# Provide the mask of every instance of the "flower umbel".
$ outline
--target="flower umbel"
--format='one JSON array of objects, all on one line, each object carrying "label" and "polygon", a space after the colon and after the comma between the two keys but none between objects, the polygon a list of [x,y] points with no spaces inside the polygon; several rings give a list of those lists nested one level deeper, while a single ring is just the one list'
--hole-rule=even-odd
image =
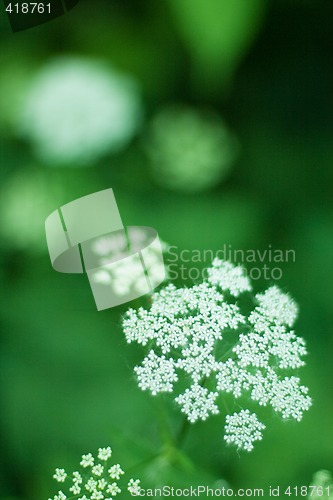
[{"label": "flower umbel", "polygon": [[55,474],[53,476],[54,479],[59,482],[64,482],[67,476],[67,475],[64,469],[60,469],[58,467],[55,471]]},{"label": "flower umbel", "polygon": [[265,425],[259,421],[255,413],[251,414],[249,410],[242,410],[238,413],[234,413],[233,415],[227,415],[226,419],[225,434],[224,438],[228,444],[232,443],[241,448],[247,451],[252,451],[254,442],[262,439],[262,435],[261,430],[265,430]]},{"label": "flower umbel", "polygon": [[132,495],[136,496],[140,494],[140,480],[138,480],[130,479],[129,483],[128,484],[128,490]]},{"label": "flower umbel", "polygon": [[39,158],[46,164],[53,166],[73,166],[90,165],[108,153],[121,151],[129,142],[140,126],[142,117],[142,107],[140,86],[134,77],[127,75],[108,65],[104,61],[80,57],[55,57],[43,66],[32,81],[23,98],[20,114],[17,118],[17,133],[30,140]]},{"label": "flower umbel", "polygon": [[[271,286],[263,294],[251,295],[252,286],[243,268],[215,258],[209,271],[207,280],[190,288],[176,288],[172,283],[152,296],[150,311],[141,308],[128,311],[123,322],[124,331],[128,343],[135,342],[149,347],[149,351],[140,366],[134,367],[139,387],[155,395],[161,392],[173,392],[182,372],[189,386],[174,398],[190,422],[205,420],[211,415],[219,413],[218,399],[221,393],[232,393],[235,399],[246,397],[262,406],[270,406],[285,419],[292,418],[300,422],[304,411],[310,409],[311,403],[307,387],[301,385],[299,378],[292,375],[292,371],[304,365],[303,356],[307,354],[304,341],[291,330],[297,317],[298,307],[288,294],[284,293],[276,286]],[[252,451],[254,442],[261,439],[265,426],[258,419],[256,414],[245,409],[226,418],[225,441],[247,451]],[[243,311],[242,300],[246,293],[255,304],[250,314]]]},{"label": "flower umbel", "polygon": [[[53,477],[58,483],[64,483],[63,490],[59,491],[54,497],[48,500],[69,500],[73,498],[80,500],[111,500],[119,493],[125,490],[132,492],[140,490],[139,485],[140,481],[130,477],[127,488],[119,488],[117,482],[124,473],[119,464],[112,465],[108,470],[109,465],[108,462],[113,452],[110,447],[98,449],[97,463],[91,453],[82,456],[80,464],[82,471],[74,471],[71,475],[66,473],[64,469],[57,468]],[[64,493],[67,486],[68,493]]]},{"label": "flower umbel", "polygon": [[231,169],[238,154],[239,147],[238,141],[225,123],[215,114],[203,112],[195,108],[179,106],[172,106],[160,110],[153,120],[149,128],[146,150],[157,182],[171,189],[186,192],[197,192],[207,190],[225,178]]}]

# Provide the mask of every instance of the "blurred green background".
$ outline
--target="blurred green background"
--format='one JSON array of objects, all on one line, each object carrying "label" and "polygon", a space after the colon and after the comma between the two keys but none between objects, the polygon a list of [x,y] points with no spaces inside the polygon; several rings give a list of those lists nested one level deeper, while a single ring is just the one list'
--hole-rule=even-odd
[{"label": "blurred green background", "polygon": [[[272,415],[263,440],[251,454],[239,453],[223,444],[223,415],[192,426],[182,449],[190,462],[162,457],[134,470],[146,485],[203,483],[211,485],[222,479],[235,488],[307,485],[317,469],[333,469],[333,306],[333,141],[332,87],[333,3],[326,0],[140,0],[82,1],[67,15],[30,30],[12,34],[3,11],[0,18],[0,104],[1,362],[1,499],[8,500],[49,498],[53,491],[52,470],[60,465],[75,468],[81,454],[111,444],[116,462],[129,469],[163,448],[165,412],[174,434],[181,425],[181,415],[168,398],[154,398],[138,389],[132,371],[141,358],[140,348],[126,345],[120,324],[127,305],[97,313],[86,276],[58,274],[51,268],[44,233],[46,215],[65,203],[101,189],[113,187],[124,224],[154,226],[163,240],[181,249],[217,250],[228,244],[235,248],[264,250],[269,247],[295,250],[296,260],[280,264],[284,274],[277,284],[294,295],[301,308],[295,331],[306,339],[310,356],[299,376],[310,389],[314,404],[301,423],[285,422]],[[62,123],[63,116],[71,112],[71,98],[60,109],[57,117],[44,106],[39,112],[32,96],[43,70],[66,56],[69,61],[98,61],[105,69],[93,84],[97,69],[87,64],[93,82],[81,80],[97,101],[90,110],[74,110],[74,122]],[[134,84],[126,98],[132,111],[125,118],[121,110],[110,109],[114,130],[123,127],[123,138],[117,146],[111,132],[100,124],[99,79],[110,83],[116,74],[123,75]],[[43,131],[52,130],[60,143],[65,127],[69,136],[69,154],[64,158],[40,136]],[[56,73],[53,69],[48,99],[57,98]],[[93,141],[89,161],[85,162],[86,136]],[[255,282],[256,291],[270,285],[272,281],[261,279]],[[199,268],[210,263],[186,263]],[[38,131],[34,125],[40,117],[42,125]],[[136,305],[147,305],[145,297]]]}]

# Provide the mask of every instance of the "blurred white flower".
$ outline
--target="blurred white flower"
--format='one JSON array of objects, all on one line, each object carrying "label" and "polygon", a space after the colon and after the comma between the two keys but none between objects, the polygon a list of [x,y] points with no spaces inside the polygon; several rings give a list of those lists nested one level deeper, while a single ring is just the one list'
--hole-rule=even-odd
[{"label": "blurred white flower", "polygon": [[147,152],[151,160],[154,175],[157,182],[169,188],[186,192],[195,192],[211,188],[227,175],[238,153],[238,142],[221,119],[214,114],[206,114],[187,107],[170,107],[159,112],[152,122],[147,141]]},{"label": "blurred white flower", "polygon": [[109,152],[116,152],[127,144],[137,130],[142,118],[142,111],[139,87],[134,78],[117,71],[104,62],[76,57],[59,57],[46,64],[39,72],[28,90],[18,124],[18,132],[31,140],[37,154],[47,163],[58,165],[87,165]]},{"label": "blurred white flower", "polygon": [[0,189],[0,237],[11,247],[32,252],[44,252],[48,250],[45,244],[45,230],[44,226],[45,220],[48,215],[57,205],[61,199],[65,199],[68,189],[54,171],[52,177],[48,176],[44,169],[27,168],[16,172],[3,183]]},{"label": "blurred white flower", "polygon": [[320,470],[315,473],[313,479],[311,486],[307,489],[309,493],[307,499],[318,500],[323,498],[333,500],[333,478],[331,472],[327,470]]},{"label": "blurred white flower", "polygon": [[[135,370],[140,388],[149,391],[154,395],[160,392],[172,392],[174,383],[181,379],[179,372],[183,372],[188,387],[175,399],[190,422],[207,419],[210,414],[217,414],[220,410],[216,402],[219,392],[232,393],[235,399],[246,395],[261,406],[269,405],[285,419],[293,418],[299,422],[304,412],[310,408],[312,402],[308,394],[308,388],[300,384],[300,378],[285,374],[304,365],[302,358],[306,354],[305,341],[286,328],[292,326],[296,318],[298,309],[294,301],[275,286],[252,298],[256,305],[251,313],[248,309],[248,303],[244,301],[244,313],[241,307],[243,294],[253,290],[243,268],[215,259],[209,272],[207,281],[189,288],[177,288],[171,284],[159,292],[152,295],[151,307],[149,311],[142,308],[129,310],[123,321],[124,332],[128,343],[136,342],[144,346],[149,344],[149,353]],[[226,418],[225,440],[248,451],[252,450],[254,441],[261,439],[261,431],[266,427],[258,421],[256,415],[246,410]]]}]

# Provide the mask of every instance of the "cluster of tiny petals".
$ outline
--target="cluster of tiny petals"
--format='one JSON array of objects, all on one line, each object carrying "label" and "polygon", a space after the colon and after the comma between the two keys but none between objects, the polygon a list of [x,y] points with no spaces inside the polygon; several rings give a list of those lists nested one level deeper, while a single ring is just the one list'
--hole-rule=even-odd
[{"label": "cluster of tiny petals", "polygon": [[82,461],[81,459],[80,465],[85,468],[90,467],[92,467],[94,464],[94,458],[92,454],[90,453],[87,454],[82,456]]},{"label": "cluster of tiny petals", "polygon": [[212,347],[209,343],[203,346],[196,342],[193,342],[181,351],[183,357],[179,359],[174,363],[175,367],[183,370],[190,375],[193,381],[197,383],[205,377],[208,377],[215,369],[216,364],[215,357],[211,354],[213,345]]},{"label": "cluster of tiny petals", "polygon": [[[208,280],[191,288],[176,288],[172,283],[152,296],[150,309],[129,310],[123,321],[124,332],[128,343],[136,342],[144,346],[149,344],[150,350],[140,366],[134,367],[139,387],[155,395],[161,392],[173,392],[175,382],[181,379],[181,373],[188,382],[188,387],[174,399],[190,422],[207,419],[210,415],[220,413],[216,401],[219,392],[231,393],[237,399],[245,395],[261,406],[269,405],[285,419],[292,418],[299,421],[312,404],[306,387],[302,386],[299,378],[286,375],[304,365],[303,356],[307,354],[304,340],[290,329],[296,320],[298,309],[296,303],[276,286],[271,287],[263,293],[255,296],[255,308],[247,315],[242,314],[240,307],[242,293],[251,291],[251,285],[242,267],[215,259],[212,268],[208,270]],[[244,441],[244,446],[232,439],[232,434],[229,427],[227,443],[232,443],[247,450],[252,449],[250,443]],[[252,422],[254,417],[246,418],[242,412],[243,422]],[[238,338],[231,334],[233,330]]]},{"label": "cluster of tiny petals", "polygon": [[57,495],[54,496],[54,500],[66,500],[67,498],[65,494],[61,491],[59,491]]},{"label": "cluster of tiny petals", "polygon": [[[100,462],[96,464],[95,459],[91,453],[82,456],[80,464],[83,470],[82,472],[74,471],[70,477],[64,469],[57,468],[53,477],[58,483],[66,483],[71,480],[71,485],[68,485],[68,496],[61,489],[51,500],[69,500],[75,497],[76,500],[112,500],[117,494],[122,492],[116,481],[118,481],[124,472],[119,464],[115,464],[107,469],[107,463],[112,454],[111,446],[104,448],[99,448],[97,458]],[[139,489],[140,481],[131,478],[128,484],[127,491],[135,490],[135,488]]]},{"label": "cluster of tiny petals", "polygon": [[104,448],[99,448],[98,453],[98,459],[103,461],[107,461],[111,456],[112,455],[112,451],[111,447],[108,447]]},{"label": "cluster of tiny petals", "polygon": [[265,317],[267,317],[269,320],[278,324],[283,324],[292,327],[298,315],[298,305],[291,299],[289,295],[284,293],[276,286],[272,286],[262,294],[257,294],[256,297],[259,303],[258,311]]},{"label": "cluster of tiny petals", "polygon": [[311,399],[308,395],[308,388],[301,385],[299,377],[288,377],[280,378],[272,368],[268,368],[265,372],[258,370],[253,374],[237,366],[237,363],[230,359],[226,362],[220,364],[220,370],[217,374],[217,389],[223,391],[233,393],[234,397],[238,398],[248,391],[252,400],[257,402],[261,406],[271,405],[274,411],[281,414],[282,418],[286,419],[293,418],[298,421],[302,419],[303,412],[308,410],[311,405]]},{"label": "cluster of tiny petals", "polygon": [[104,467],[100,464],[98,464],[92,467],[92,471],[93,475],[97,476],[101,476],[102,475],[104,471]]},{"label": "cluster of tiny petals", "polygon": [[208,269],[208,280],[212,285],[217,286],[224,291],[228,291],[232,296],[238,297],[243,292],[252,290],[250,282],[248,278],[245,274],[245,269],[240,266],[235,266],[228,262],[215,258],[212,263],[212,268]]},{"label": "cluster of tiny petals", "polygon": [[[161,392],[172,392],[174,384],[178,379],[177,372],[182,371],[191,377],[195,388],[203,377],[207,377],[214,371],[216,364],[213,354],[215,343],[223,339],[223,332],[227,329],[236,329],[246,321],[235,304],[228,304],[220,292],[208,283],[204,282],[191,288],[184,288],[178,289],[171,284],[152,296],[152,303],[150,312],[141,308],[137,311],[129,310],[123,324],[126,338],[129,343],[135,341],[144,346],[155,341],[155,349],[151,349],[141,364],[135,368],[139,386],[143,390],[148,390],[154,395]],[[207,412],[202,411],[197,413],[196,419],[207,417]],[[183,406],[183,412],[189,406],[183,405],[181,397],[175,400]],[[174,358],[173,354],[178,350],[180,354]],[[192,412],[187,418],[193,420]],[[211,414],[211,407],[207,411]]]},{"label": "cluster of tiny petals", "polygon": [[156,355],[152,349],[141,365],[134,368],[139,382],[139,387],[143,390],[149,389],[154,396],[159,392],[172,392],[173,388],[173,383],[177,381],[178,379],[174,366],[174,361],[166,359],[164,355],[160,356]]},{"label": "cluster of tiny petals", "polygon": [[140,489],[141,491],[140,484],[140,480],[138,480],[130,479],[129,483],[128,484],[128,491],[134,496],[140,495]]},{"label": "cluster of tiny petals", "polygon": [[73,484],[69,489],[69,491],[73,493],[73,495],[79,495],[81,491],[81,487],[80,486],[77,482],[73,482]]},{"label": "cluster of tiny petals", "polygon": [[269,328],[263,333],[259,334],[255,332],[250,332],[246,334],[241,334],[239,338],[239,342],[233,349],[237,356],[238,360],[240,366],[245,367],[252,366],[256,367],[269,368],[272,359],[275,359],[280,369],[285,369],[289,368],[294,369],[299,368],[305,364],[301,357],[307,354],[303,338],[299,338],[292,332],[287,332],[283,325],[276,325],[271,328]]},{"label": "cluster of tiny petals", "polygon": [[107,493],[113,496],[114,496],[121,492],[121,490],[118,486],[117,483],[113,482],[115,483],[110,484],[107,489]]},{"label": "cluster of tiny petals", "polygon": [[240,367],[238,365],[235,361],[230,358],[225,362],[220,362],[218,365],[218,370],[216,375],[217,385],[217,390],[222,392],[233,393],[235,398],[239,398],[242,394],[244,390],[250,390],[250,380],[248,372]]},{"label": "cluster of tiny petals", "polygon": [[226,417],[225,434],[224,438],[227,443],[236,445],[239,449],[243,449],[246,451],[252,451],[254,447],[253,444],[254,442],[262,439],[262,433],[261,431],[265,429],[265,425],[259,421],[255,413],[252,413],[248,410],[242,410]]},{"label": "cluster of tiny petals", "polygon": [[170,284],[163,290],[152,296],[152,305],[150,311],[141,308],[137,311],[130,309],[125,318],[123,324],[125,334],[128,343],[135,342],[146,345],[153,340],[164,355],[173,350],[186,345],[193,331],[196,332],[197,339],[207,340],[208,334],[213,341],[222,337],[222,331],[227,328],[237,328],[244,320],[236,305],[225,303],[222,295],[213,287],[207,283],[203,283],[194,287],[177,289],[174,285]]},{"label": "cluster of tiny petals", "polygon": [[108,472],[111,478],[114,479],[119,480],[120,478],[120,476],[124,474],[124,472],[119,464],[114,464],[108,471]]},{"label": "cluster of tiny petals", "polygon": [[181,411],[187,415],[189,421],[193,423],[199,419],[206,420],[210,414],[218,414],[219,412],[218,406],[214,403],[219,393],[215,392],[212,392],[198,384],[193,384],[191,387],[186,389],[184,393],[180,395],[176,398],[176,402],[181,406]]},{"label": "cluster of tiny petals", "polygon": [[76,483],[77,482],[78,484],[82,484],[83,481],[82,476],[78,471],[74,471],[76,472],[73,472],[73,477]]},{"label": "cluster of tiny petals", "polygon": [[54,479],[58,482],[64,482],[66,480],[67,474],[64,469],[56,468],[55,473],[53,476]]},{"label": "cluster of tiny petals", "polygon": [[283,418],[286,419],[293,418],[298,421],[302,420],[303,412],[308,410],[310,408],[312,401],[308,394],[308,389],[306,386],[300,385],[300,379],[297,377],[286,377],[281,380],[276,380],[271,390],[272,394],[270,402],[275,411],[281,413]]}]

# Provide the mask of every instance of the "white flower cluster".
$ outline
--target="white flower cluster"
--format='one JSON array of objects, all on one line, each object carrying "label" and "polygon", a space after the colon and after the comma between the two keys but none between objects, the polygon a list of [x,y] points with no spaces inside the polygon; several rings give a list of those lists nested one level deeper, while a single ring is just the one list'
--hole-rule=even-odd
[{"label": "white flower cluster", "polygon": [[186,389],[184,393],[179,395],[176,399],[176,401],[182,408],[182,412],[188,416],[188,420],[193,423],[198,419],[205,420],[209,417],[209,413],[218,415],[219,411],[217,405],[215,404],[215,400],[219,394],[211,392],[197,383],[194,383],[191,387]]},{"label": "white flower cluster", "polygon": [[[242,267],[215,259],[209,272],[207,281],[189,288],[178,289],[172,284],[152,296],[152,303],[149,311],[142,308],[128,311],[123,322],[124,332],[128,343],[135,342],[149,347],[149,352],[140,366],[134,367],[141,390],[148,390],[154,395],[161,392],[172,392],[183,371],[189,386],[174,399],[190,422],[207,419],[209,415],[220,413],[217,401],[220,393],[232,393],[235,398],[247,397],[261,406],[269,406],[285,419],[293,418],[300,422],[304,411],[310,409],[311,403],[307,387],[300,384],[300,379],[292,375],[292,371],[304,365],[302,358],[306,353],[305,342],[291,330],[298,313],[298,308],[292,299],[275,286],[255,296],[255,308],[247,315],[241,310],[242,294],[252,291],[251,284]],[[254,441],[261,439],[261,431],[266,427],[259,422],[256,415],[244,410],[227,418],[225,432],[226,441],[248,451],[252,450]]]},{"label": "white flower cluster", "polygon": [[173,190],[188,192],[197,192],[209,189],[227,176],[232,167],[237,156],[239,147],[238,141],[223,120],[213,113],[206,113],[194,108],[180,106],[172,106],[160,110],[152,121],[148,131],[147,150],[156,182]]},{"label": "white flower cluster", "polygon": [[233,415],[227,415],[226,419],[225,434],[224,439],[228,444],[233,443],[239,448],[249,451],[253,451],[253,442],[263,439],[261,431],[265,429],[265,425],[259,421],[255,413],[252,413],[248,410],[242,410],[238,413],[234,413]]},{"label": "white flower cluster", "polygon": [[250,282],[245,274],[245,270],[240,266],[233,266],[230,262],[224,261],[219,261],[216,259],[213,263],[212,268],[208,269],[208,280],[212,285],[217,286],[224,291],[229,291],[233,296],[238,297],[240,293],[247,291],[251,291],[252,289]]},{"label": "white flower cluster", "polygon": [[[117,494],[122,492],[116,481],[118,481],[124,473],[119,464],[108,466],[108,461],[112,455],[112,451],[110,447],[98,449],[97,463],[91,453],[82,456],[80,464],[83,470],[79,471],[74,471],[71,476],[67,474],[65,470],[61,468],[57,468],[53,477],[58,483],[64,483],[71,482],[71,486],[68,485],[68,492],[66,495],[61,489],[51,500],[68,500],[75,497],[78,500],[112,500]],[[127,491],[134,495],[140,494],[140,480],[134,480],[132,477],[127,484]]]},{"label": "white flower cluster", "polygon": [[89,165],[109,152],[117,152],[125,147],[140,126],[142,115],[141,93],[137,81],[131,76],[122,73],[102,61],[86,58],[68,56],[55,58],[44,65],[38,73],[23,97],[22,113],[18,118],[18,133],[30,139],[39,157],[50,165]]}]

